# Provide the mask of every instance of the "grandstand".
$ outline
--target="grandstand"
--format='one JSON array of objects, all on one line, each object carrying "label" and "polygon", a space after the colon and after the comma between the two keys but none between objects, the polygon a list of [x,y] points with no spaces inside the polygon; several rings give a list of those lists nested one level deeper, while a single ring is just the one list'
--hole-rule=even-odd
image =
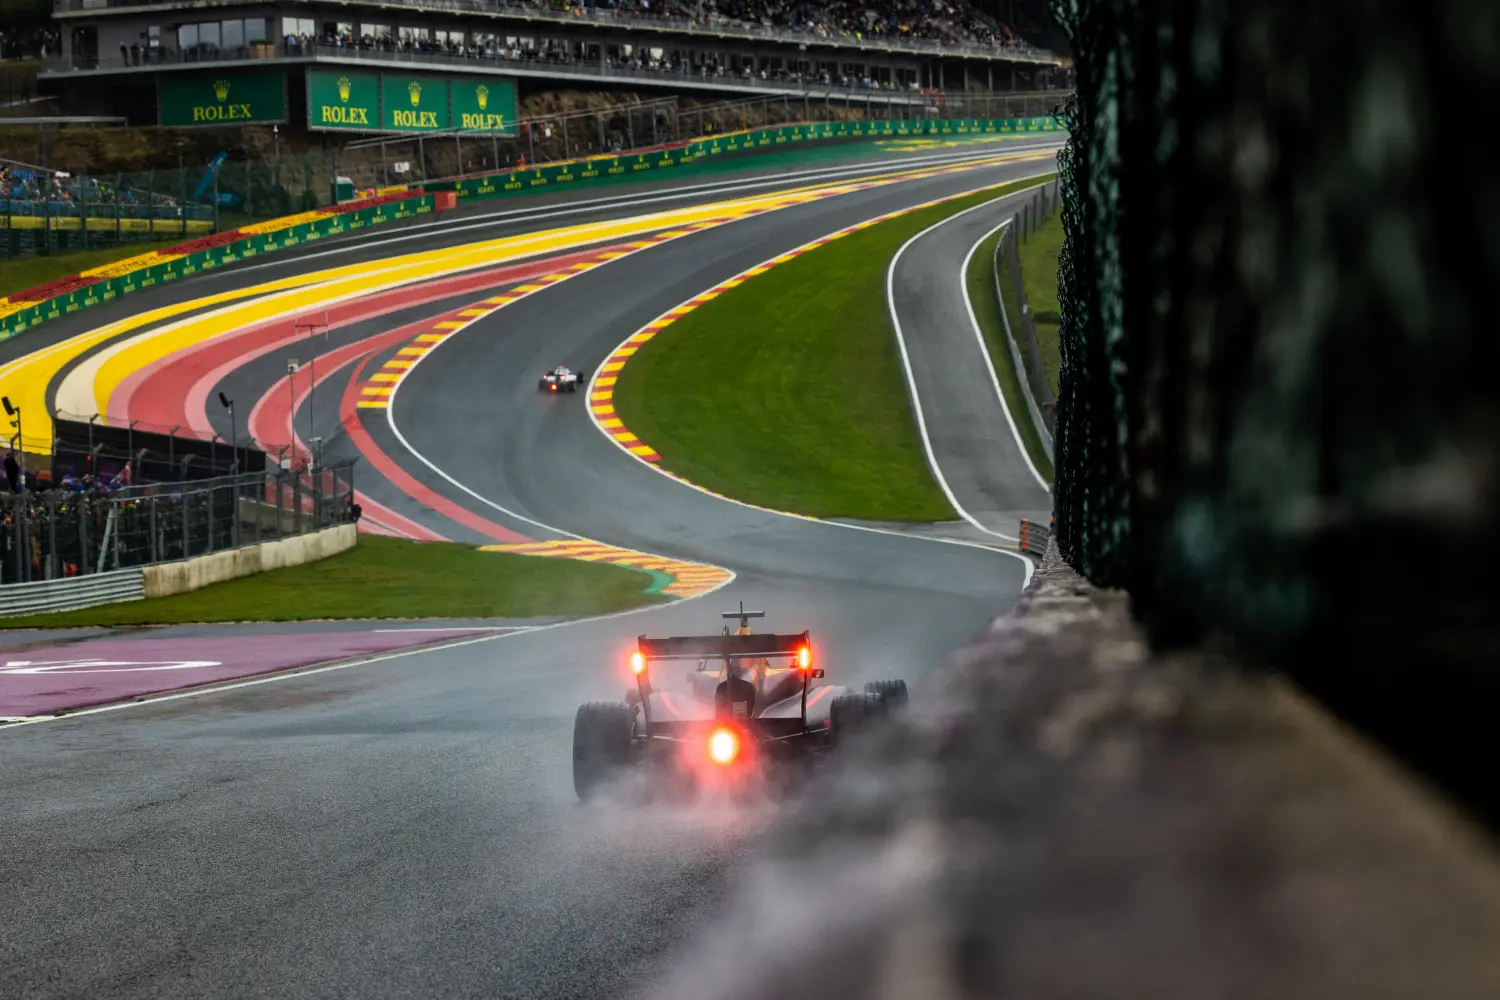
[{"label": "grandstand", "polygon": [[[147,0],[55,0],[62,52],[42,61],[42,88],[59,94],[68,113],[125,115],[135,125],[289,124],[345,132],[441,131],[471,120],[478,131],[510,131],[515,89],[666,90],[722,98],[749,94],[825,98],[868,90],[917,104],[925,91],[1042,89],[1061,83],[1060,61],[964,0],[404,0],[398,4],[307,0],[281,6],[275,16],[245,0],[201,7]],[[482,108],[462,93],[513,87]]]}]

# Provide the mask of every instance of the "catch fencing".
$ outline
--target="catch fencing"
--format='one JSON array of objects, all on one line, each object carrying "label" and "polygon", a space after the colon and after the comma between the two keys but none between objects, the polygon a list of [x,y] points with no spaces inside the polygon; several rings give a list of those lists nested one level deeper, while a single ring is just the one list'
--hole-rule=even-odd
[{"label": "catch fencing", "polygon": [[[356,520],[359,514],[353,491],[353,459],[321,468],[290,471],[279,469],[192,482],[152,484],[102,492],[76,493],[62,490],[0,495],[0,584],[19,585],[81,577],[190,558],[301,534]],[[17,593],[0,587],[0,595]]]}]

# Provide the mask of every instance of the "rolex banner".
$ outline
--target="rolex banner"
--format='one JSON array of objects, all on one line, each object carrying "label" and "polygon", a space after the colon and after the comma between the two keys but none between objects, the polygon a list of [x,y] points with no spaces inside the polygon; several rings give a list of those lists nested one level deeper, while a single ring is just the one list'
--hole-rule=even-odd
[{"label": "rolex banner", "polygon": [[285,123],[287,119],[285,80],[281,73],[243,72],[194,73],[161,73],[158,78],[159,121],[162,126],[179,127]]},{"label": "rolex banner", "polygon": [[380,74],[349,70],[308,68],[307,75],[308,122],[310,129],[334,129],[370,132],[382,130],[380,114]]},{"label": "rolex banner", "polygon": [[309,128],[395,133],[449,133],[453,131],[487,135],[506,135],[516,133],[517,87],[512,80],[498,77],[454,76],[396,72],[379,73],[319,68],[307,69],[308,115]]},{"label": "rolex banner", "polygon": [[382,74],[381,94],[383,107],[382,122],[384,131],[410,131],[419,132],[444,131],[450,128],[448,81],[444,78],[434,77]]},{"label": "rolex banner", "polygon": [[467,133],[514,135],[517,127],[517,97],[515,83],[499,78],[480,79],[470,78],[453,78],[451,82],[452,126]]}]

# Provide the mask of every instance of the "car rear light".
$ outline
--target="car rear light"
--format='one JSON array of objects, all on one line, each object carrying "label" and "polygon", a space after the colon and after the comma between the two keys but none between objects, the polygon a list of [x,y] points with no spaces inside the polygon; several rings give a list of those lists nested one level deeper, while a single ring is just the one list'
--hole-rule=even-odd
[{"label": "car rear light", "polygon": [[799,647],[797,654],[797,662],[800,669],[807,670],[811,665],[811,659],[810,650],[806,645]]},{"label": "car rear light", "polygon": [[738,735],[731,729],[722,727],[715,730],[710,737],[708,743],[709,756],[716,764],[727,765],[733,762],[738,756],[740,747]]},{"label": "car rear light", "polygon": [[638,675],[645,671],[646,662],[643,654],[638,651],[632,654],[631,660],[631,664],[633,672]]},{"label": "car rear light", "polygon": [[551,383],[548,388],[552,391],[556,391],[557,387],[556,383]]}]

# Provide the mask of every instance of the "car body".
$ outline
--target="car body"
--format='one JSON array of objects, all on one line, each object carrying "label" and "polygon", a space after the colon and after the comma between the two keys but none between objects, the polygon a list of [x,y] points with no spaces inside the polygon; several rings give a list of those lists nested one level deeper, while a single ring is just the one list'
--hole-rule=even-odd
[{"label": "car body", "polygon": [[[635,683],[622,703],[598,702],[581,705],[574,720],[574,788],[585,801],[628,772],[647,776],[641,790],[649,796],[661,790],[690,792],[708,786],[760,789],[779,777],[804,773],[855,733],[905,705],[908,696],[904,680],[867,684],[862,691],[824,682],[825,671],[813,664],[811,634],[754,634],[747,622],[764,613],[741,609],[723,616],[741,619],[739,630],[716,635],[658,638],[639,636],[631,660]],[[653,675],[670,662],[695,662],[686,694],[661,688]]]},{"label": "car body", "polygon": [[550,392],[576,392],[580,386],[587,382],[587,374],[583,372],[575,372],[564,366],[558,366],[541,375],[538,385],[539,391]]}]

